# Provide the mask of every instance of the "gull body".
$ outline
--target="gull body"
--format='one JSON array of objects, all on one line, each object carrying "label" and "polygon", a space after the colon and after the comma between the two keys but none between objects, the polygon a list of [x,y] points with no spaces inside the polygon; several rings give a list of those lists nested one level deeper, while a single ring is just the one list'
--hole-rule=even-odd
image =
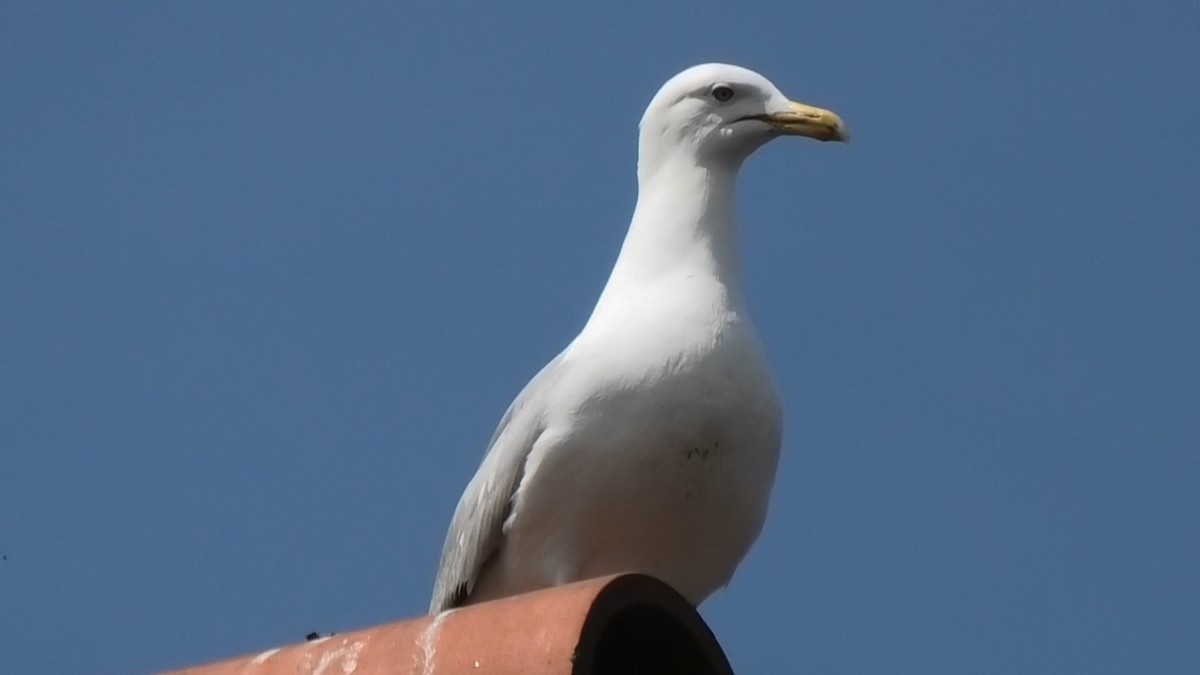
[{"label": "gull body", "polygon": [[581,333],[524,388],[503,417],[479,469],[461,497],[447,536],[431,604],[431,612],[613,573],[638,572],[661,578],[696,605],[728,582],[762,528],[779,457],[782,413],[762,348],[742,299],[735,215],[736,177],[742,163],[758,146],[780,135],[802,135],[824,140],[846,140],[844,126],[833,113],[789,101],[768,80],[750,70],[723,64],[707,64],[688,69],[668,81],[652,100],[640,123],[637,205],[618,260],[592,314]]}]

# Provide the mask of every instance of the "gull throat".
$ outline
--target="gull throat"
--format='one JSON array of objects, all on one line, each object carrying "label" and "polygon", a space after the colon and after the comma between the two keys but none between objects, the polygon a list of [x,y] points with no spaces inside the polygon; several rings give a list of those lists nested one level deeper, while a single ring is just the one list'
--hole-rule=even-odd
[{"label": "gull throat", "polygon": [[662,162],[653,172],[639,172],[639,193],[633,217],[605,292],[626,291],[632,286],[651,284],[665,275],[705,275],[713,277],[737,294],[740,288],[740,260],[737,241],[736,204],[736,168],[701,166],[683,154]]}]

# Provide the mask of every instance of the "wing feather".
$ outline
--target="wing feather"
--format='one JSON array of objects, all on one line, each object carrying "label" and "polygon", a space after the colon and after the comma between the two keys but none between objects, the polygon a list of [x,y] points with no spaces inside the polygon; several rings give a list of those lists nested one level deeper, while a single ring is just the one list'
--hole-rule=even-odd
[{"label": "wing feather", "polygon": [[493,435],[481,465],[461,496],[446,537],[430,607],[432,614],[460,605],[472,591],[486,562],[502,545],[504,524],[511,507],[511,501],[523,477],[526,460],[534,444],[544,429],[544,403],[547,391],[556,380],[563,356],[561,354],[543,368],[526,386],[508,408]]}]

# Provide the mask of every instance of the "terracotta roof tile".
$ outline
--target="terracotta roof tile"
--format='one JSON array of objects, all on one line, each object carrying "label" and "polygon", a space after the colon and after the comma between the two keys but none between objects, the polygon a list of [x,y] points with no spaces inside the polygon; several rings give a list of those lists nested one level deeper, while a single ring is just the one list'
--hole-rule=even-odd
[{"label": "terracotta roof tile", "polygon": [[307,673],[331,675],[391,673],[418,675],[606,675],[614,674],[663,675],[669,674],[732,675],[728,662],[709,629],[686,601],[665,584],[645,575],[621,575],[577,583],[409,620],[306,642],[218,663],[177,671],[194,675],[262,675]]}]

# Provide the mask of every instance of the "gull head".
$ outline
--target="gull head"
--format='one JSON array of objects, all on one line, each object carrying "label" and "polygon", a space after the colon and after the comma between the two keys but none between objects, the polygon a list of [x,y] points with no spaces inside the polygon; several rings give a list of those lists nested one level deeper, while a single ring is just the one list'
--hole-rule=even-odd
[{"label": "gull head", "polygon": [[833,112],[790,100],[766,78],[750,70],[732,65],[711,63],[692,67],[671,78],[655,95],[640,122],[639,171],[651,169],[669,160],[686,160],[705,167],[737,169],[750,154],[767,142],[782,135],[803,136],[822,141],[848,141],[845,123]]}]

